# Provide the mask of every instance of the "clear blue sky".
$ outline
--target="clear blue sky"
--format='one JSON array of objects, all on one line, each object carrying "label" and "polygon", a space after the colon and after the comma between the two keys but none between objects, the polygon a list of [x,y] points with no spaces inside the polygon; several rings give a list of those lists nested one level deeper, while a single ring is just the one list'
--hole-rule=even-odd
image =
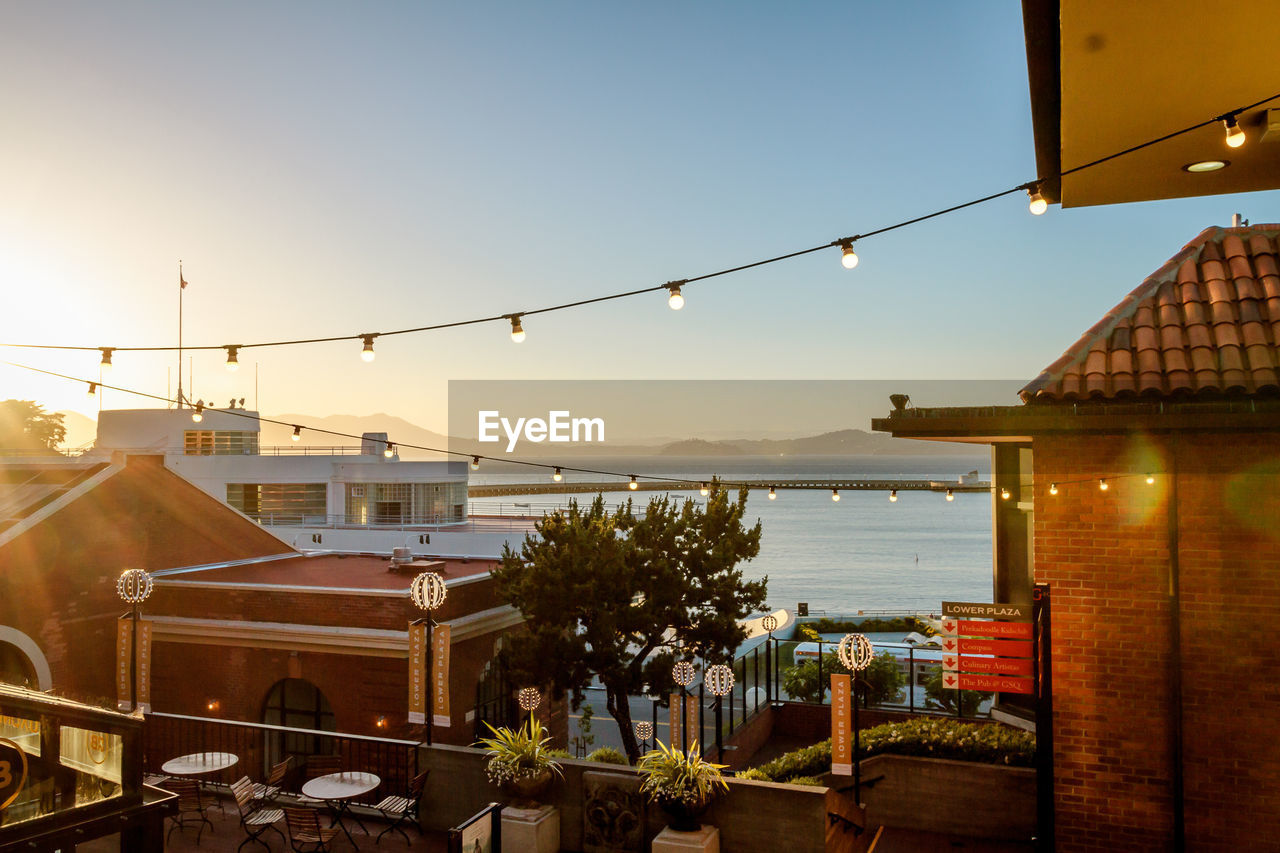
[{"label": "clear blue sky", "polygon": [[[526,309],[683,278],[861,232],[1026,181],[1035,175],[1020,7],[1016,2],[784,3],[40,3],[0,5],[0,105],[6,124],[0,139],[0,341],[98,345],[162,345],[176,341],[177,259],[186,262],[186,343],[222,344],[379,331]],[[357,342],[241,353],[241,371],[227,375],[219,353],[195,356],[195,396],[254,398],[254,361],[259,365],[263,413],[390,413],[441,430],[449,378],[1031,378],[1119,299],[1208,224],[1226,224],[1235,210],[1258,222],[1276,220],[1276,193],[1028,213],[1021,195],[859,243],[860,267],[844,271],[835,250],[686,288],[687,308],[673,313],[661,294],[527,319],[528,341],[515,346],[501,324],[378,341],[375,364],[360,363]],[[0,368],[0,397],[34,398],[54,409],[90,409],[82,387]],[[118,354],[112,381],[163,395],[173,356]],[[96,379],[96,356],[2,349],[0,356]],[[146,405],[111,393],[106,406]]]}]

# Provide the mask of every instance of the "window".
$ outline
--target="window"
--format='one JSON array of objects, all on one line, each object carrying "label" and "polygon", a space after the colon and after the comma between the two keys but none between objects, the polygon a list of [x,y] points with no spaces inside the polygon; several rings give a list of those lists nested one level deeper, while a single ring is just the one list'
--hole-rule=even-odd
[{"label": "window", "polygon": [[184,432],[184,455],[256,455],[259,451],[259,434],[255,431],[230,431],[190,430]]},{"label": "window", "polygon": [[289,755],[304,757],[316,754],[331,754],[336,748],[335,740],[310,733],[310,731],[336,731],[336,721],[330,704],[322,692],[312,683],[303,679],[288,678],[276,683],[267,695],[263,716],[263,723],[308,731],[286,732],[270,732],[267,741],[268,767]]},{"label": "window", "polygon": [[465,521],[467,485],[464,481],[438,483],[348,483],[346,489],[346,522],[352,524],[439,524]]},{"label": "window", "polygon": [[256,520],[266,523],[296,525],[317,523],[324,524],[327,520],[327,487],[325,483],[281,484],[245,484],[229,483],[227,487],[227,504]]}]

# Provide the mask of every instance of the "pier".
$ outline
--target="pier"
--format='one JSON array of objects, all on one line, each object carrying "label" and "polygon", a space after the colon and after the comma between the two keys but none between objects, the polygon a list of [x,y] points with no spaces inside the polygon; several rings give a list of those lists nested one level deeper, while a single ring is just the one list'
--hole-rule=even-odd
[{"label": "pier", "polygon": [[[841,491],[923,491],[944,492],[949,489],[955,492],[989,492],[992,487],[989,481],[966,483],[941,481],[896,479],[788,479],[790,480],[746,481],[745,485],[753,489],[833,489]],[[513,484],[468,485],[468,497],[475,498],[538,494],[569,494],[591,492],[631,491],[627,480],[586,482],[545,482]],[[669,492],[698,490],[702,483],[695,480],[672,481],[668,480],[647,481],[640,478],[636,491],[665,491]],[[735,481],[730,488],[736,488],[740,482]]]}]

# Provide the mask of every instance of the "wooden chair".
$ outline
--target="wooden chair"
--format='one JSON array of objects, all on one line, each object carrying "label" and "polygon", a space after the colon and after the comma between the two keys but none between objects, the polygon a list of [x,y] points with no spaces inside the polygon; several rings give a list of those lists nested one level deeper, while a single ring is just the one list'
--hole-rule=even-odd
[{"label": "wooden chair", "polygon": [[259,837],[269,830],[275,830],[285,841],[285,836],[273,825],[284,817],[283,811],[278,808],[262,807],[254,796],[255,784],[246,776],[233,783],[231,787],[240,815],[240,822],[247,836],[237,849],[237,853],[248,843],[255,842],[260,844],[270,852],[270,846]]},{"label": "wooden chair", "polygon": [[[322,776],[342,772],[342,761],[341,756],[333,755],[312,755],[307,757],[305,768],[305,782]],[[297,797],[297,801],[302,804],[314,805],[323,802],[300,793]]]},{"label": "wooden chair", "polygon": [[206,802],[204,793],[196,781],[186,779],[174,778],[168,783],[168,787],[177,797],[177,811],[169,817],[173,822],[166,839],[166,844],[174,829],[180,828],[184,829],[193,822],[198,825],[196,844],[199,845],[204,826],[208,825],[212,833],[213,826],[206,813],[209,806]]},{"label": "wooden chair", "polygon": [[[288,828],[292,849],[298,853],[318,853],[330,851],[329,843],[341,831],[339,827],[321,828],[318,810],[306,807],[284,806],[283,810]],[[303,845],[311,845],[310,851],[304,850]]]},{"label": "wooden chair", "polygon": [[270,804],[275,804],[283,789],[284,783],[289,771],[292,767],[293,757],[288,755],[283,761],[273,765],[266,781],[262,783],[253,783],[253,799],[261,805]]},{"label": "wooden chair", "polygon": [[410,782],[405,795],[389,795],[372,807],[381,812],[388,819],[392,821],[377,837],[377,844],[381,842],[383,835],[393,830],[401,834],[405,839],[407,844],[411,843],[407,833],[399,826],[411,818],[421,835],[418,810],[421,797],[430,770],[417,774]]}]

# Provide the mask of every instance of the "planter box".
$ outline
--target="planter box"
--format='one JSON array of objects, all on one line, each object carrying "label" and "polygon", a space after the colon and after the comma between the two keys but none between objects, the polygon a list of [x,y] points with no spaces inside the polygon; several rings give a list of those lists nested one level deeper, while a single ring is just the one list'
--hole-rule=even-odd
[{"label": "planter box", "polygon": [[[862,760],[863,798],[870,826],[882,825],[1000,840],[1028,841],[1036,834],[1036,776],[1035,769],[901,755],[881,754]],[[867,789],[865,782],[882,774],[883,778]]]}]

